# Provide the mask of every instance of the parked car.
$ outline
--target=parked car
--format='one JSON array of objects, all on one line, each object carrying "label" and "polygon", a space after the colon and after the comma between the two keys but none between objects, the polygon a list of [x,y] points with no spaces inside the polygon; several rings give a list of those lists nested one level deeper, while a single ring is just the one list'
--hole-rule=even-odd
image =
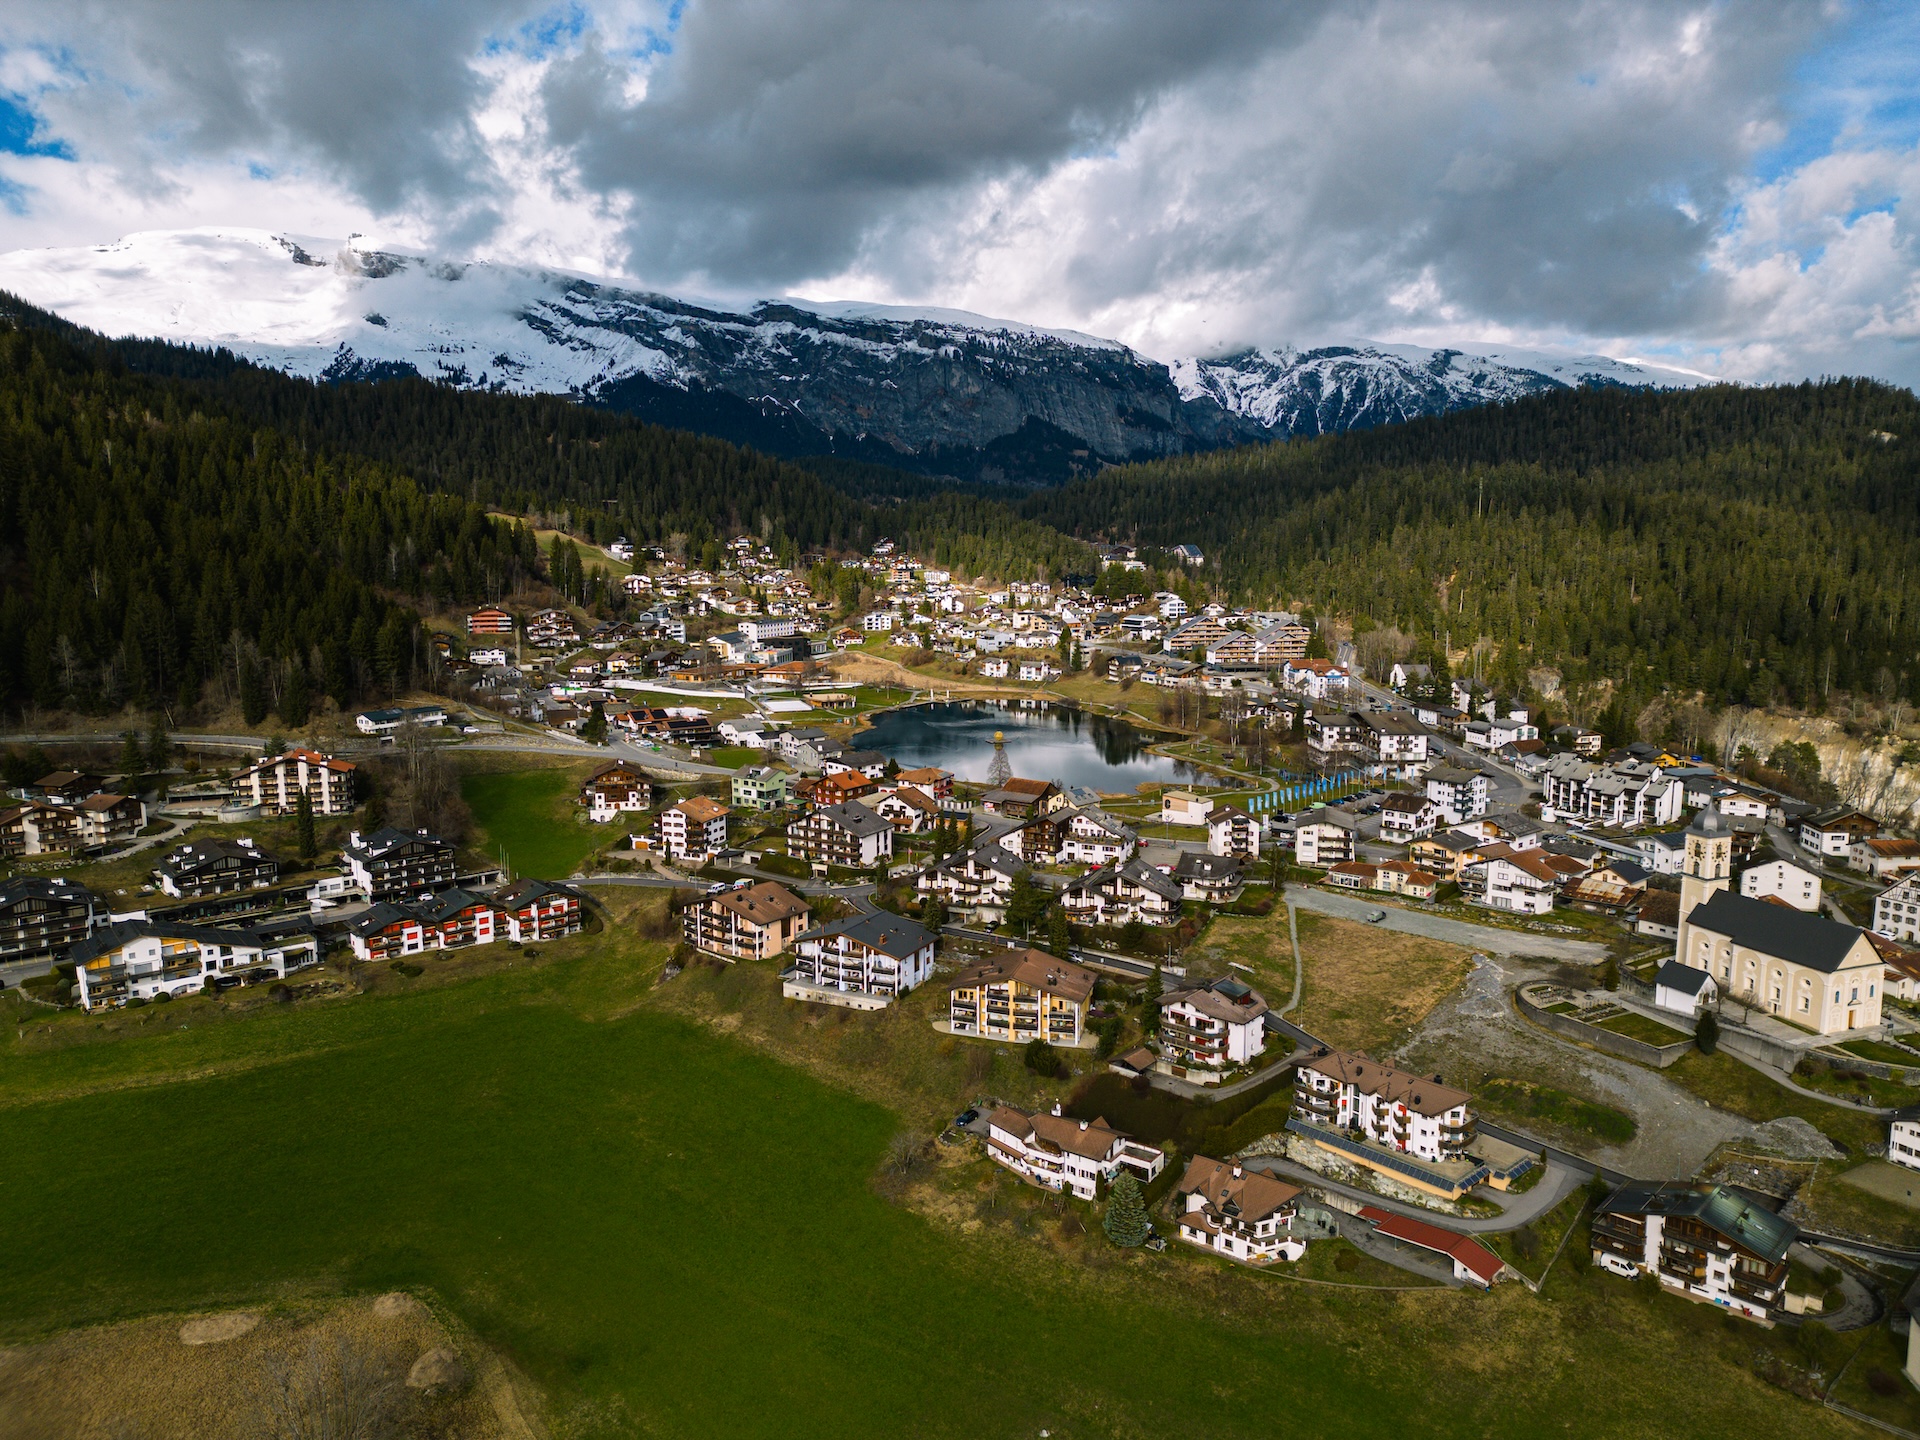
[{"label": "parked car", "polygon": [[1375,908],[1367,914],[1365,918],[1367,923],[1376,924],[1387,918],[1387,912],[1383,909]]},{"label": "parked car", "polygon": [[978,1119],[978,1110],[970,1108],[955,1116],[954,1125],[961,1128],[971,1124]]},{"label": "parked car", "polygon": [[713,883],[708,887],[706,893],[710,895],[720,894],[726,892],[732,888],[731,882],[722,882]]}]

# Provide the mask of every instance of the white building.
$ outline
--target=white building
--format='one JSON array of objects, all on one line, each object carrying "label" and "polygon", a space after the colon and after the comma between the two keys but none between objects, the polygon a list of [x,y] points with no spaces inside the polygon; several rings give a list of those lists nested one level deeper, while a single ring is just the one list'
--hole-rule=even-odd
[{"label": "white building", "polygon": [[1886,1158],[1893,1163],[1920,1170],[1920,1107],[1909,1107],[1896,1112],[1891,1122]]},{"label": "white building", "polygon": [[1078,1120],[1063,1116],[1057,1103],[1050,1113],[1032,1113],[1009,1106],[1000,1106],[989,1114],[988,1154],[994,1161],[1040,1188],[1070,1192],[1086,1202],[1095,1199],[1100,1185],[1111,1184],[1123,1167],[1144,1184],[1156,1177],[1165,1165],[1165,1154],[1158,1149],[1140,1144],[1100,1120]]},{"label": "white building", "polygon": [[1227,1071],[1250,1062],[1266,1048],[1268,1003],[1255,991],[1235,979],[1223,978],[1171,993],[1162,998],[1158,1039],[1161,1057],[1155,1068],[1181,1079],[1204,1084],[1217,1084]]},{"label": "white building", "polygon": [[1440,824],[1451,827],[1485,814],[1489,804],[1489,778],[1484,771],[1438,764],[1427,771],[1424,778],[1426,796],[1439,811]]},{"label": "white building", "polygon": [[1278,1260],[1297,1261],[1306,1251],[1306,1242],[1295,1234],[1299,1188],[1266,1175],[1244,1171],[1242,1166],[1197,1155],[1192,1158],[1176,1187],[1174,1199],[1182,1241],[1248,1263],[1263,1264]]},{"label": "white building", "polygon": [[916,922],[884,912],[851,916],[807,930],[794,939],[795,966],[782,975],[782,996],[866,1010],[882,1009],[932,976],[936,938],[932,932]]},{"label": "white building", "polygon": [[1873,929],[1878,933],[1898,941],[1920,942],[1920,877],[1910,877],[1884,891],[1875,899]]},{"label": "white building", "polygon": [[1327,868],[1354,858],[1354,834],[1352,830],[1337,824],[1323,821],[1313,821],[1297,824],[1295,832],[1296,863],[1306,868]]},{"label": "white building", "polygon": [[1655,1002],[1657,1006],[1691,1018],[1704,1009],[1711,1009],[1717,998],[1717,987],[1711,976],[1702,970],[1668,959],[1655,977]]},{"label": "white building", "polygon": [[84,1010],[121,1006],[132,1000],[148,1001],[164,995],[172,999],[199,992],[215,979],[247,984],[284,978],[288,973],[320,962],[319,942],[313,933],[265,926],[249,929],[140,920],[107,925],[73,946],[68,958],[75,964],[76,1000]]},{"label": "white building", "polygon": [[671,859],[703,863],[726,846],[728,808],[704,796],[692,796],[662,811],[657,819],[657,837],[661,847]]},{"label": "white building", "polygon": [[1059,855],[1064,862],[1094,866],[1123,863],[1132,858],[1138,843],[1138,837],[1130,828],[1103,812],[1089,808],[1073,811],[1062,827]]},{"label": "white building", "polygon": [[1685,791],[1683,780],[1665,776],[1658,766],[1637,761],[1598,767],[1574,754],[1561,754],[1551,759],[1542,775],[1543,818],[1580,819],[1615,828],[1673,824],[1681,818]]},{"label": "white building", "polygon": [[1294,1114],[1311,1125],[1342,1131],[1359,1130],[1375,1144],[1434,1163],[1462,1158],[1472,1140],[1473,1124],[1469,1093],[1444,1085],[1438,1077],[1415,1075],[1354,1052],[1323,1049],[1303,1061],[1296,1070]]},{"label": "white building", "polygon": [[1623,1186],[1597,1207],[1590,1227],[1593,1265],[1629,1279],[1651,1274],[1664,1287],[1756,1320],[1770,1320],[1784,1305],[1788,1269],[1787,1252],[1799,1236],[1797,1225],[1723,1187],[1695,1182],[1633,1183]]},{"label": "white building", "polygon": [[1740,876],[1740,893],[1750,898],[1761,899],[1774,896],[1801,911],[1817,914],[1821,907],[1822,883],[1820,877],[1790,862],[1778,861],[1748,868]]},{"label": "white building", "polygon": [[1381,836],[1383,840],[1409,843],[1433,833],[1440,823],[1442,815],[1440,807],[1427,795],[1397,792],[1386,796],[1381,812]]}]

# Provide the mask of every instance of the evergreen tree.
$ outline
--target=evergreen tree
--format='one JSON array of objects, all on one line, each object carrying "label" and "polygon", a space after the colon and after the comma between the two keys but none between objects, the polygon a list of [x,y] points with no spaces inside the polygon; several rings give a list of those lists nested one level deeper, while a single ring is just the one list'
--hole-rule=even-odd
[{"label": "evergreen tree", "polygon": [[596,700],[593,703],[588,717],[581,727],[581,738],[592,744],[601,745],[606,743],[608,730],[602,702]]},{"label": "evergreen tree", "polygon": [[1071,947],[1071,934],[1069,918],[1063,908],[1056,905],[1048,912],[1048,947],[1057,958],[1068,959]]},{"label": "evergreen tree", "polygon": [[1142,1006],[1141,1015],[1142,1031],[1149,1036],[1157,1034],[1159,1028],[1161,999],[1164,988],[1164,979],[1162,965],[1156,962]]},{"label": "evergreen tree", "polygon": [[1118,1247],[1133,1248],[1143,1245],[1150,1233],[1150,1224],[1140,1186],[1130,1170],[1121,1168],[1110,1187],[1102,1225],[1107,1237]]},{"label": "evergreen tree", "polygon": [[1025,935],[1044,918],[1051,899],[1046,890],[1035,884],[1030,870],[1023,867],[1015,875],[1011,884],[1006,914],[1008,929]]},{"label": "evergreen tree", "polygon": [[931,892],[923,898],[921,906],[921,921],[929,929],[938,934],[947,922],[947,907],[938,892]]},{"label": "evergreen tree", "polygon": [[308,792],[303,788],[297,793],[295,814],[298,854],[302,860],[311,860],[317,855],[318,849],[314,814]]},{"label": "evergreen tree", "polygon": [[144,771],[145,753],[137,734],[132,728],[123,732],[120,766],[124,782],[130,790],[137,787]]},{"label": "evergreen tree", "polygon": [[305,667],[295,662],[283,687],[278,713],[283,722],[296,729],[307,724],[311,710],[311,695],[309,679]]},{"label": "evergreen tree", "polygon": [[268,711],[267,694],[257,665],[251,658],[242,662],[239,689],[239,696],[243,722],[249,726],[257,725],[266,718]]},{"label": "evergreen tree", "polygon": [[172,759],[172,746],[164,715],[156,710],[150,718],[144,756],[147,772],[161,776],[170,768]]},{"label": "evergreen tree", "polygon": [[1698,1018],[1694,1035],[1697,1047],[1702,1054],[1711,1055],[1716,1052],[1719,1041],[1720,1029],[1717,1017],[1712,1010],[1703,1010]]}]

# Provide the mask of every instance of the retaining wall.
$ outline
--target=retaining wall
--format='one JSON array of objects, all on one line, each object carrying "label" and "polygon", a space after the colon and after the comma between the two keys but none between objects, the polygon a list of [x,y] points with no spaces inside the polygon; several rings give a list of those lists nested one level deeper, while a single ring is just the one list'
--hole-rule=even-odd
[{"label": "retaining wall", "polygon": [[1629,1060],[1663,1069],[1673,1064],[1695,1047],[1690,1040],[1664,1046],[1658,1046],[1588,1024],[1567,1015],[1555,1014],[1527,999],[1525,995],[1516,990],[1515,1001],[1524,1015],[1535,1023],[1566,1037]]},{"label": "retaining wall", "polygon": [[1816,1051],[1808,1052],[1817,1059],[1827,1062],[1832,1069],[1857,1072],[1907,1085],[1920,1085],[1920,1059],[1916,1059],[1910,1066],[1873,1061],[1842,1051]]},{"label": "retaining wall", "polygon": [[1739,1027],[1728,1019],[1723,1008],[1720,1017],[1719,1048],[1753,1061],[1790,1073],[1804,1052],[1800,1047]]}]

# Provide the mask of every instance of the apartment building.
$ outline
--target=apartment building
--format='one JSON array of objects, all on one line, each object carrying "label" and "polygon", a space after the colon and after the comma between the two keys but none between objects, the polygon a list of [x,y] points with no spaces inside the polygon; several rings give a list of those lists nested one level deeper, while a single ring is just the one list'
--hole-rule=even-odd
[{"label": "apartment building", "polygon": [[183,843],[167,853],[153,873],[163,893],[176,898],[213,895],[271,886],[278,877],[280,866],[276,859],[260,849],[251,837],[241,837],[231,841],[217,838]]},{"label": "apartment building", "polygon": [[794,965],[781,976],[783,996],[867,1010],[881,1009],[931,977],[937,937],[919,923],[883,912],[852,916],[804,931],[793,940]]},{"label": "apartment building", "polygon": [[979,920],[997,920],[1003,917],[1011,893],[1013,878],[1025,867],[1018,858],[997,844],[982,844],[974,849],[923,870],[915,885],[921,895],[938,894],[949,907],[970,911]]},{"label": "apartment building", "polygon": [[1383,840],[1408,843],[1434,833],[1442,817],[1441,808],[1425,794],[1395,792],[1387,796],[1381,808],[1381,836]]},{"label": "apartment building", "polygon": [[1305,821],[1295,826],[1296,861],[1301,867],[1326,868],[1355,858],[1355,833],[1351,828],[1327,821]]},{"label": "apartment building", "polygon": [[1910,877],[1884,891],[1875,898],[1872,929],[1877,933],[1904,942],[1920,942],[1920,877]]},{"label": "apartment building", "polygon": [[1137,833],[1112,816],[1093,808],[1083,808],[1069,812],[1060,829],[1059,858],[1067,863],[1095,866],[1123,863],[1132,858],[1139,844]]},{"label": "apartment building", "polygon": [[292,814],[297,810],[299,794],[306,793],[310,810],[316,815],[348,814],[355,807],[357,767],[353,763],[306,748],[294,748],[272,757],[261,757],[255,764],[235,776],[233,782],[235,803],[258,806],[272,814]]},{"label": "apartment building", "polygon": [[731,806],[736,809],[758,811],[784,808],[790,800],[790,778],[787,772],[767,766],[755,766],[736,771],[731,782]]},{"label": "apartment building", "polygon": [[704,796],[692,796],[661,811],[656,822],[656,836],[661,849],[672,859],[695,864],[704,864],[726,846],[728,808]]},{"label": "apartment building", "polygon": [[21,804],[0,810],[0,857],[62,853],[70,853],[82,848],[80,819],[76,808],[29,800]]},{"label": "apartment building", "polygon": [[704,897],[686,906],[681,915],[684,941],[705,952],[734,959],[764,959],[786,953],[792,941],[810,926],[811,913],[806,902],[776,882],[764,881]]},{"label": "apartment building", "polygon": [[854,869],[868,869],[892,856],[893,824],[868,807],[848,800],[816,808],[787,826],[788,852],[796,858]]},{"label": "apartment building", "polygon": [[1105,866],[1066,884],[1060,892],[1060,904],[1069,916],[1081,923],[1110,926],[1123,925],[1136,920],[1154,926],[1172,925],[1178,917],[1182,896],[1179,884],[1145,861],[1137,859],[1125,863]]},{"label": "apartment building", "polygon": [[1143,1184],[1150,1182],[1165,1166],[1165,1154],[1157,1148],[1139,1144],[1101,1119],[1079,1120],[1062,1115],[1058,1103],[1049,1112],[1032,1113],[1012,1106],[998,1106],[988,1116],[988,1156],[1038,1188],[1067,1192],[1089,1202],[1125,1168]]},{"label": "apartment building", "polygon": [[1206,819],[1208,853],[1215,856],[1230,857],[1245,862],[1258,859],[1260,849],[1260,824],[1242,810],[1230,805],[1214,809]]},{"label": "apartment building", "polygon": [[1880,827],[1877,821],[1849,807],[1833,807],[1806,815],[1798,826],[1798,839],[1801,847],[1823,860],[1844,860],[1857,842],[1877,835]]},{"label": "apartment building", "polygon": [[455,847],[424,830],[406,831],[389,826],[366,836],[355,830],[342,852],[343,869],[350,881],[371,903],[434,891],[453,883],[456,870]]},{"label": "apartment building", "polygon": [[[1470,903],[1522,914],[1546,914],[1553,908],[1560,886],[1586,869],[1579,862],[1535,850],[1518,851],[1503,843],[1484,847],[1475,861],[1462,867],[1458,876],[1463,896]],[[1565,874],[1559,865],[1573,867]]]},{"label": "apartment building", "polygon": [[577,803],[587,810],[589,819],[596,823],[610,823],[622,814],[644,813],[652,807],[652,784],[638,766],[625,762],[614,762],[598,768],[581,784]]},{"label": "apartment building", "polygon": [[1475,1136],[1469,1093],[1446,1085],[1437,1077],[1416,1075],[1358,1053],[1322,1048],[1297,1067],[1293,1119],[1320,1130],[1357,1131],[1378,1146],[1434,1163],[1462,1158]]},{"label": "apartment building", "polygon": [[1182,851],[1168,874],[1180,888],[1183,898],[1211,904],[1230,904],[1244,882],[1244,862],[1229,856]]},{"label": "apartment building", "polygon": [[1617,829],[1651,825],[1670,825],[1681,819],[1685,792],[1684,780],[1666,776],[1656,763],[1634,760],[1612,765],[1595,765],[1576,755],[1562,754],[1551,758],[1541,776],[1543,814],[1550,809],[1554,817],[1578,819]]},{"label": "apartment building", "polygon": [[487,607],[471,613],[467,622],[470,635],[487,635],[492,636],[511,635],[515,627],[514,618],[510,613],[496,607]]},{"label": "apartment building", "polygon": [[81,849],[88,851],[115,847],[133,841],[146,823],[146,810],[143,802],[135,797],[105,793],[88,796],[75,807]]},{"label": "apartment building", "polygon": [[1158,1037],[1160,1059],[1155,1068],[1180,1079],[1202,1084],[1217,1084],[1229,1070],[1249,1063],[1266,1048],[1268,1004],[1258,992],[1231,977],[1202,982],[1162,996]]},{"label": "apartment building", "polygon": [[1435,765],[1424,776],[1425,794],[1437,810],[1440,825],[1451,827],[1485,814],[1489,805],[1490,781],[1485,771],[1450,765]]},{"label": "apartment building", "polygon": [[27,875],[0,881],[0,963],[44,955],[63,956],[73,945],[85,939],[108,914],[107,905],[85,887],[67,879]]},{"label": "apartment building", "polygon": [[988,958],[965,969],[949,986],[949,1023],[953,1033],[1021,1044],[1039,1038],[1057,1046],[1079,1046],[1096,978],[1093,972],[1038,950],[1023,949]]},{"label": "apartment building", "polygon": [[583,925],[582,900],[580,892],[559,883],[524,878],[496,892],[492,900],[510,940],[517,943],[544,941],[578,933]]},{"label": "apartment building", "polygon": [[1784,1309],[1789,1250],[1799,1236],[1798,1225],[1722,1186],[1694,1182],[1632,1183],[1623,1186],[1598,1206],[1591,1224],[1592,1264],[1624,1278],[1652,1275],[1664,1287],[1755,1320],[1770,1321]]},{"label": "apartment building", "polygon": [[320,943],[311,931],[274,926],[234,928],[142,920],[108,925],[72,946],[69,954],[76,966],[76,999],[83,1009],[93,1010],[122,1005],[131,1000],[151,1000],[162,993],[174,998],[198,992],[213,980],[253,983],[276,979],[320,962]]},{"label": "apartment building", "polygon": [[[1818,913],[1821,907],[1822,881],[1818,875],[1790,862],[1778,861],[1747,868],[1740,877],[1740,895],[1755,899],[1776,898],[1798,910],[1808,913]],[[1677,861],[1670,873],[1677,873],[1681,867]]]},{"label": "apartment building", "polygon": [[1240,1165],[1197,1155],[1191,1159],[1174,1189],[1174,1208],[1178,1216],[1179,1238],[1187,1243],[1251,1264],[1298,1261],[1306,1251],[1306,1242],[1295,1233],[1300,1188],[1257,1172],[1248,1172]]}]

